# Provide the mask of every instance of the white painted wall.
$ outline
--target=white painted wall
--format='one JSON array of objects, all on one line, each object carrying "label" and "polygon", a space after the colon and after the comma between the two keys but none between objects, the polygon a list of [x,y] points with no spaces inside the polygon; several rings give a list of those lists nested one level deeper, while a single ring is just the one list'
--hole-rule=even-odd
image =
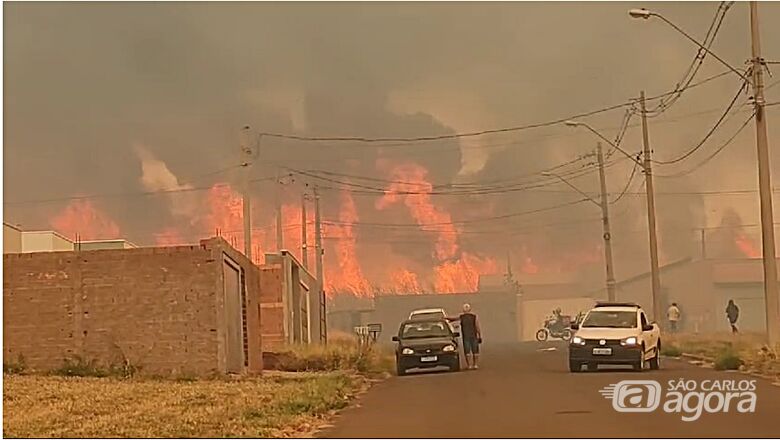
[{"label": "white painted wall", "polygon": [[3,253],[22,253],[22,232],[18,229],[4,223],[3,226]]},{"label": "white painted wall", "polygon": [[37,252],[68,251],[74,250],[73,242],[53,231],[24,231],[22,234],[22,252],[26,253]]}]

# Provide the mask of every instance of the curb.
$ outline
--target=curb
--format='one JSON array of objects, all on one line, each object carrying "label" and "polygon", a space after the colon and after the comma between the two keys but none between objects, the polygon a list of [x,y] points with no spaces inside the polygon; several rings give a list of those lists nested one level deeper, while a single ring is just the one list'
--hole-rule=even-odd
[{"label": "curb", "polygon": [[[741,370],[726,370],[731,371],[754,377],[760,378],[765,380],[770,381],[771,385],[780,387],[780,380],[776,377],[769,375],[761,373],[754,372]],[[706,362],[710,364],[714,363],[714,359],[699,355],[692,354],[688,353],[682,353],[678,359],[683,358],[690,359],[695,361]],[[707,368],[711,368],[709,365]]]}]

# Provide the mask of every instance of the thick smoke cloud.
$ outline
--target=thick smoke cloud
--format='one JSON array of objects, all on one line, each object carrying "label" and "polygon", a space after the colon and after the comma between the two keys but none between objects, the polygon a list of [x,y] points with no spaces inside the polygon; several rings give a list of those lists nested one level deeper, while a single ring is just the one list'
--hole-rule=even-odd
[{"label": "thick smoke cloud", "polygon": [[[238,163],[239,127],[249,123],[255,130],[316,135],[415,136],[477,130],[553,119],[625,101],[645,89],[650,96],[672,89],[695,52],[689,43],[659,21],[630,21],[625,10],[643,5],[624,3],[404,4],[332,3],[102,3],[38,4],[13,3],[5,7],[5,200],[14,201],[58,198],[81,194],[144,192],[143,167],[135,146],[141,144],[177,178],[177,185],[206,186],[226,179],[235,183],[236,173],[213,174]],[[255,177],[274,175],[279,166],[380,177],[376,160],[413,161],[429,169],[428,180],[437,183],[482,181],[528,174],[593,150],[594,137],[562,126],[516,133],[409,146],[377,147],[350,143],[305,143],[264,138]],[[733,209],[744,222],[757,222],[756,195],[712,196],[662,194],[756,187],[752,126],[711,163],[685,178],[657,178],[658,210],[663,258],[668,262],[692,254],[697,248],[692,228],[718,226],[726,209]],[[509,253],[518,269],[525,264],[600,265],[601,239],[598,208],[585,202],[565,209],[470,226],[461,237],[462,248],[501,259]],[[689,114],[724,106],[739,83],[728,76],[686,93],[675,107],[650,123],[654,155],[668,160],[696,143],[719,113]],[[434,201],[458,220],[538,209],[578,199],[561,184],[534,191],[464,197],[434,197]],[[629,193],[611,209],[618,275],[623,277],[647,268],[646,223],[640,172]],[[102,198],[93,201],[121,226],[121,232],[139,243],[152,243],[154,233],[178,221],[168,196]],[[379,230],[357,229],[366,244],[358,248],[360,259],[371,260],[387,254],[403,254],[418,265],[429,264],[436,237],[416,231],[396,235],[394,243]],[[749,56],[747,4],[733,5],[714,46],[720,56],[738,66]],[[717,6],[713,3],[652,3],[655,8],[701,39]],[[29,228],[45,228],[66,202],[6,206],[5,219]],[[763,48],[767,59],[780,59],[780,5],[761,3]],[[402,206],[380,213],[374,207],[375,197],[354,195],[361,221],[408,223],[414,220]],[[608,185],[613,197],[622,190],[631,168],[625,160],[609,168]],[[619,110],[589,119],[613,137],[622,116]],[[339,192],[323,191],[324,217],[338,218]],[[740,113],[702,149],[709,153],[739,125]],[[631,153],[640,150],[642,133],[632,125],[623,143]],[[658,167],[659,176],[685,170],[704,157],[697,155],[679,166]],[[574,180],[583,190],[593,193],[599,188],[595,173]],[[265,198],[273,189],[268,182],[253,186],[255,197]],[[780,131],[776,109],[770,112],[770,140]],[[723,70],[708,59],[700,79]],[[287,203],[297,203],[298,192],[290,187],[282,193]],[[587,223],[529,229],[579,219],[596,219]],[[780,99],[780,87],[767,92],[769,101]],[[366,268],[366,277],[378,277],[381,269]],[[599,281],[600,271],[585,271]],[[773,155],[776,176],[780,157]]]}]

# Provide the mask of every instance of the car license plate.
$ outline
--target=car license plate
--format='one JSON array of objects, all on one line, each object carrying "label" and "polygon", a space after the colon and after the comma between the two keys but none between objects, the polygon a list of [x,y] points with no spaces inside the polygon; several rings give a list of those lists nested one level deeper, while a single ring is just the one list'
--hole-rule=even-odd
[{"label": "car license plate", "polygon": [[592,350],[593,355],[611,355],[612,353],[612,349],[610,348],[593,348],[593,352]]},{"label": "car license plate", "polygon": [[433,362],[437,360],[437,356],[424,356],[420,358],[421,362]]}]

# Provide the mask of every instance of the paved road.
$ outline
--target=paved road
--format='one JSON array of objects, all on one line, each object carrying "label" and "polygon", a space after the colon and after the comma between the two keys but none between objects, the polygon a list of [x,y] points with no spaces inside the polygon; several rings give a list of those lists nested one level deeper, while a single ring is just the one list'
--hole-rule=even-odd
[{"label": "paved road", "polygon": [[573,374],[567,371],[565,346],[558,345],[557,351],[539,351],[542,345],[530,343],[492,351],[486,350],[480,370],[455,373],[427,373],[404,377],[394,377],[377,385],[364,396],[356,407],[345,410],[330,427],[321,433],[321,437],[367,438],[452,437],[773,437],[780,437],[780,387],[759,379],[757,383],[757,406],[754,414],[727,413],[711,414],[704,413],[698,421],[683,422],[678,414],[664,413],[660,408],[652,413],[617,413],[610,402],[598,393],[601,388],[621,380],[652,379],[660,381],[665,390],[667,381],[673,379],[752,379],[739,373],[729,373],[693,366],[681,361],[664,360],[661,370],[640,372],[613,370]]}]

